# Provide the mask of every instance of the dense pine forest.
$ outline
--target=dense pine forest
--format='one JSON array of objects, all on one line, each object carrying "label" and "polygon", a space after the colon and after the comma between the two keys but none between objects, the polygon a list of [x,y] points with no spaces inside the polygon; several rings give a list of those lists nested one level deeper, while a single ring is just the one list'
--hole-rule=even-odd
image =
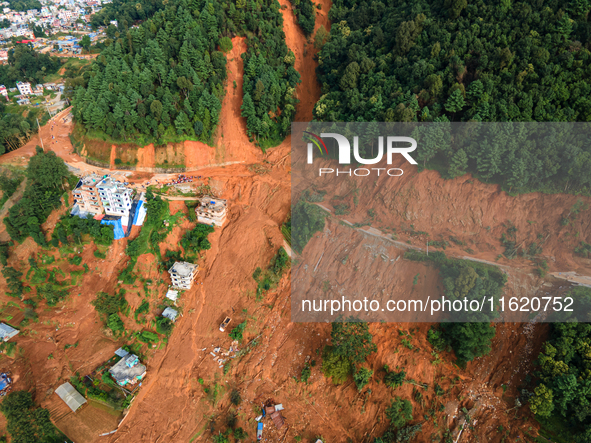
[{"label": "dense pine forest", "polygon": [[288,133],[295,111],[295,87],[300,80],[293,66],[295,59],[286,46],[281,13],[276,0],[248,1],[239,0],[235,3],[210,3],[204,0],[185,1],[181,0],[159,12],[136,28],[126,29],[93,63],[88,84],[76,90],[74,104],[74,115],[77,122],[81,123],[91,136],[109,138],[115,141],[134,141],[139,143],[172,141],[191,138],[211,143],[218,123],[222,100],[225,93],[226,59],[224,53],[232,49],[231,36],[248,35],[248,51],[243,55],[245,70],[243,115],[247,118],[248,133],[259,141],[267,139],[280,139]]},{"label": "dense pine forest", "polygon": [[[591,54],[589,50],[591,30],[587,17],[590,7],[587,1],[563,2],[540,0],[487,2],[458,0],[421,1],[406,3],[354,0],[336,0],[329,14],[332,24],[329,40],[322,46],[317,73],[324,93],[314,109],[316,119],[323,121],[541,121],[591,121]],[[529,174],[512,190],[524,192],[539,189],[555,191],[590,191],[591,176],[579,181],[579,171],[591,169],[591,151],[553,148],[542,153],[521,147],[513,152],[501,145],[497,152],[428,152],[428,164],[451,177],[468,171],[483,174],[485,180],[507,184],[515,163]]]}]

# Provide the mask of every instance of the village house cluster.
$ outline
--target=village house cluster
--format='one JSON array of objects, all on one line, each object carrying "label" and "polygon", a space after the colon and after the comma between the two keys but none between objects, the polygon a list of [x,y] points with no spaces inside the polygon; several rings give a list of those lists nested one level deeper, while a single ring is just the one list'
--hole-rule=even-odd
[{"label": "village house cluster", "polygon": [[87,29],[92,15],[102,9],[102,5],[112,2],[109,0],[89,0],[85,1],[65,0],[40,0],[41,9],[32,9],[25,11],[18,11],[12,10],[8,2],[0,2],[0,22],[7,20],[11,24],[8,28],[0,29],[0,39],[9,39],[13,37],[20,37],[34,39],[33,26],[41,27],[53,33],[66,31]]},{"label": "village house cluster", "polygon": [[0,85],[0,96],[3,96],[9,102],[9,92],[14,92],[18,91],[20,94],[15,96],[18,105],[25,105],[30,104],[29,96],[43,96],[44,90],[53,91],[59,91],[63,92],[64,86],[53,83],[39,84],[33,86],[28,82],[16,82],[16,88],[8,88],[4,85]]}]

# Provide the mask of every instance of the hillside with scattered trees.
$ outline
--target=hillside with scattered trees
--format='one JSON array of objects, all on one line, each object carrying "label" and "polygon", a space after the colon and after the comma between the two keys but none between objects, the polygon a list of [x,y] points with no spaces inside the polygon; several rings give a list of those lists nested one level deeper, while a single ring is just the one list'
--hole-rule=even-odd
[{"label": "hillside with scattered trees", "polygon": [[23,196],[9,210],[8,214],[3,221],[10,236],[13,240],[20,243],[30,236],[38,244],[42,246],[48,246],[45,234],[40,227],[47,219],[53,210],[61,206],[63,193],[71,188],[68,180],[74,180],[74,186],[78,179],[71,175],[63,160],[55,155],[54,151],[45,152],[37,145],[37,152],[31,159],[26,169],[27,185]]},{"label": "hillside with scattered trees", "polygon": [[33,134],[37,133],[38,129],[36,119],[39,118],[41,125],[50,117],[42,108],[31,109],[25,116],[22,114],[8,111],[4,98],[0,96],[0,155],[18,148],[28,142]]},{"label": "hillside with scattered trees", "polygon": [[7,87],[15,87],[17,81],[27,81],[35,84],[42,83],[47,75],[56,73],[60,68],[62,64],[59,58],[50,56],[47,54],[42,54],[34,50],[32,46],[28,44],[16,44],[13,48],[8,51],[8,63],[0,66],[0,84],[4,84]]},{"label": "hillside with scattered trees", "polygon": [[[317,71],[323,94],[314,109],[316,119],[324,121],[445,121],[461,122],[470,121],[589,121],[591,117],[590,43],[591,27],[586,18],[590,8],[588,1],[565,3],[548,0],[504,1],[489,3],[480,0],[472,3],[460,0],[417,1],[412,3],[378,2],[359,0],[336,0],[329,14],[332,24],[329,40],[322,47]],[[498,150],[429,151],[426,163],[452,177],[467,172],[484,173],[485,180],[507,184],[513,166],[529,172],[514,190],[525,192],[538,189],[584,191],[591,189],[591,177],[587,173],[581,181],[579,171],[591,169],[591,153],[587,150],[570,150],[554,146],[544,152],[500,145]]]}]

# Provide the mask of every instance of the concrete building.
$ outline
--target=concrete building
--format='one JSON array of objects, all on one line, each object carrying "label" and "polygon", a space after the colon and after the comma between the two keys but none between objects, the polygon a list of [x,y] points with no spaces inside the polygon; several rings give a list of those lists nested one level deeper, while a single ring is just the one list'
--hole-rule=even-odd
[{"label": "concrete building", "polygon": [[198,222],[201,223],[217,226],[221,226],[225,223],[227,208],[227,200],[215,198],[210,196],[204,196],[199,201],[199,203],[195,210]]},{"label": "concrete building", "polygon": [[8,92],[5,86],[6,85],[0,85],[0,95],[4,96],[7,100],[8,98]]},{"label": "concrete building", "polygon": [[134,353],[120,359],[114,366],[109,369],[109,372],[113,378],[120,386],[124,386],[128,384],[134,385],[146,375],[146,367],[139,362],[139,358]]},{"label": "concrete building", "polygon": [[76,189],[72,191],[75,200],[75,204],[77,204],[81,212],[85,212],[95,214],[103,214],[103,207],[97,186],[102,182],[102,177],[95,174],[92,174],[85,177],[81,178]]},{"label": "concrete building", "polygon": [[67,404],[70,409],[74,412],[84,404],[88,401],[69,383],[67,382],[59,386],[54,392]]},{"label": "concrete building", "polygon": [[173,266],[168,271],[170,275],[172,282],[173,287],[187,290],[191,288],[193,282],[198,272],[198,265],[185,262],[175,262]]},{"label": "concrete building", "polygon": [[132,202],[132,189],[126,187],[121,183],[107,176],[98,187],[99,194],[101,199],[105,214],[115,216],[128,217]]},{"label": "concrete building", "polygon": [[176,320],[177,315],[178,317],[178,311],[170,307],[166,307],[162,313],[162,316],[169,319],[170,320],[174,323]]},{"label": "concrete building", "polygon": [[21,95],[31,95],[32,91],[30,83],[26,82],[17,82],[16,85]]},{"label": "concrete building", "polygon": [[0,339],[4,341],[5,342],[9,340],[11,338],[19,334],[19,331],[4,323],[0,323]]}]

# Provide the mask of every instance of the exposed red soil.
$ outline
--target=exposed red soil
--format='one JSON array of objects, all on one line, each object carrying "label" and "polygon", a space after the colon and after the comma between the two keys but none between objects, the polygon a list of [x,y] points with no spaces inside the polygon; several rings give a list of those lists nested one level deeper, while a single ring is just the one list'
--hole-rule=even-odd
[{"label": "exposed red soil", "polygon": [[[295,121],[298,122],[306,122],[312,120],[312,112],[315,105],[321,94],[321,85],[317,82],[315,70],[318,64],[314,59],[314,56],[318,51],[314,49],[312,36],[307,40],[303,32],[297,23],[297,18],[293,12],[293,7],[289,0],[278,0],[282,8],[284,23],[284,30],[286,37],[286,43],[296,56],[295,68],[300,74],[302,78],[302,82],[297,89],[297,95],[300,102],[298,106]],[[315,33],[320,26],[324,26],[327,31],[330,31],[330,23],[328,19],[328,12],[333,3],[330,0],[318,2],[321,6],[321,10],[316,10]]]},{"label": "exposed red soil", "polygon": [[117,157],[117,152],[116,145],[112,145],[111,147],[110,160],[110,167],[111,169],[115,169],[115,160]]},{"label": "exposed red soil", "polygon": [[227,55],[227,79],[226,94],[223,100],[217,136],[214,160],[218,163],[234,161],[242,161],[248,163],[260,162],[262,156],[261,149],[250,142],[246,133],[246,119],[241,116],[242,92],[244,69],[242,55],[247,49],[245,37],[234,37],[232,40],[233,48]]},{"label": "exposed red soil", "polygon": [[[412,244],[425,248],[427,240],[443,240],[449,243],[446,252],[458,256],[470,256],[507,266],[531,269],[535,267],[531,261],[518,256],[511,260],[504,258],[496,259],[505,251],[499,239],[512,224],[516,229],[516,244],[526,248],[534,241],[544,249],[538,257],[546,260],[551,271],[576,271],[585,275],[591,275],[591,260],[574,255],[574,248],[582,241],[591,242],[591,198],[571,195],[534,193],[510,196],[498,186],[483,183],[468,175],[445,181],[436,171],[417,172],[417,167],[402,161],[391,166],[405,170],[403,177],[390,177],[384,174],[379,177],[357,177],[351,180],[340,180],[335,174],[323,177],[321,181],[314,177],[318,168],[299,168],[303,172],[293,177],[300,182],[294,184],[296,191],[308,187],[312,181],[328,192],[322,205],[331,209],[332,205],[345,204],[349,206],[350,213],[339,218],[355,223],[370,222],[372,227],[379,229],[386,235],[395,234],[400,241],[410,240]],[[578,200],[588,207],[577,215],[570,215],[570,224],[563,226],[560,221],[567,216]],[[429,235],[410,236],[412,230],[425,232]],[[453,237],[465,244],[459,246],[449,238]],[[324,166],[336,168],[330,161]],[[376,212],[372,218],[368,211]]]},{"label": "exposed red soil", "polygon": [[[239,116],[240,98],[232,84],[242,82],[242,39],[233,39],[234,48],[228,56],[228,83],[217,148],[185,142],[186,166],[199,167],[241,159],[249,163],[265,161],[259,169],[238,164],[207,168],[203,173],[229,202],[228,220],[209,237],[212,247],[202,255],[196,284],[180,298],[183,313],[164,349],[143,347],[149,371],[141,389],[117,433],[101,438],[87,434],[78,443],[97,441],[122,442],[205,442],[225,427],[225,418],[232,407],[227,394],[234,388],[240,391],[243,401],[236,409],[239,424],[254,442],[256,407],[271,397],[285,406],[286,427],[278,430],[266,419],[264,437],[267,441],[290,442],[295,441],[314,442],[320,435],[327,441],[370,441],[386,430],[385,410],[395,395],[413,400],[415,423],[423,422],[423,414],[436,407],[437,426],[431,417],[415,442],[431,442],[431,436],[449,428],[458,434],[462,407],[469,409],[476,430],[464,433],[459,442],[478,441],[500,442],[504,435],[496,431],[500,424],[510,432],[509,441],[514,441],[532,426],[527,406],[506,414],[545,337],[546,326],[499,324],[491,353],[461,369],[450,363],[454,357],[442,352],[440,364],[425,338],[430,324],[371,324],[378,350],[367,363],[376,372],[369,386],[372,395],[359,394],[351,380],[336,388],[320,372],[322,347],[329,342],[331,325],[291,323],[289,275],[257,303],[252,275],[257,266],[265,268],[284,240],[279,229],[290,211],[290,137],[263,156],[245,137],[244,120]],[[87,374],[109,358],[126,340],[116,340],[104,326],[90,303],[99,291],[111,293],[125,287],[132,314],[123,319],[128,330],[141,330],[132,313],[146,298],[151,306],[146,322],[154,320],[169,282],[167,274],[159,271],[154,255],[140,255],[136,268],[144,278],[153,280],[146,295],[141,280],[132,285],[119,285],[118,274],[127,265],[126,239],[114,242],[105,260],[94,257],[95,245],[86,245],[81,254],[90,271],[82,276],[67,300],[52,309],[40,302],[38,322],[25,327],[15,340],[20,348],[15,359],[1,358],[0,369],[13,371],[16,389],[32,389],[37,402],[55,412],[62,406],[53,390],[75,373]],[[360,221],[377,200],[391,212],[377,212],[374,227],[393,227],[428,231],[431,239],[452,235],[462,238],[474,252],[472,256],[494,260],[500,249],[501,223],[510,217],[524,237],[555,230],[559,215],[575,201],[569,196],[506,196],[494,186],[469,182],[467,177],[444,182],[435,172],[410,173],[401,180],[379,181],[375,187],[362,188],[357,208],[347,218]],[[287,0],[282,0],[287,45],[296,53],[296,68],[301,74],[297,120],[307,121],[320,94],[311,45],[306,46]],[[225,315],[232,315],[232,325],[248,320],[241,349],[257,337],[257,345],[235,360],[225,376],[209,352],[216,346],[228,347],[232,339],[217,329]],[[415,398],[410,384],[393,391],[383,385],[383,365],[404,367],[408,378],[430,385],[423,393],[424,404]],[[588,266],[567,253],[565,232],[549,237],[543,252],[557,258],[550,266]],[[67,135],[72,127],[60,121],[55,129],[59,142],[48,146],[72,165],[89,170],[80,157],[72,154]],[[400,261],[401,276],[426,275],[421,289],[438,293],[438,275],[418,263]],[[30,238],[12,249],[9,264],[27,274],[30,254],[43,252]],[[168,235],[159,252],[177,248],[182,235],[193,226],[186,218]],[[0,157],[0,161],[25,163],[37,144],[33,141],[23,148]],[[317,363],[307,384],[296,381],[308,356]],[[154,146],[142,148],[139,167],[148,169],[154,165]],[[326,16],[331,3],[322,0],[316,26],[330,27]],[[66,274],[75,269],[55,250],[42,253],[53,255]],[[579,216],[574,227],[585,236],[589,234],[588,217]],[[346,195],[349,190],[327,180],[330,195]],[[403,345],[398,330],[411,331],[412,350]],[[129,180],[144,181],[153,175],[139,170]],[[184,202],[170,202],[171,212],[186,211]],[[516,260],[508,264],[530,270],[530,263]],[[521,272],[515,275],[516,284],[506,287],[509,294],[520,284]],[[49,231],[60,215],[55,212],[45,226]],[[447,392],[439,398],[434,393],[435,382]],[[40,131],[45,140],[52,135],[48,124]],[[469,254],[450,245],[450,253]],[[213,398],[214,385],[220,385],[219,395]],[[131,239],[139,235],[139,228],[133,227]],[[12,300],[3,293],[0,300],[5,303]],[[13,321],[24,318],[19,310]],[[5,288],[5,281],[0,275],[0,287]],[[66,343],[79,345],[65,350]]]},{"label": "exposed red soil", "polygon": [[137,150],[137,161],[138,159],[137,170],[140,171],[148,171],[155,166],[155,149],[153,144],[149,144]]}]

